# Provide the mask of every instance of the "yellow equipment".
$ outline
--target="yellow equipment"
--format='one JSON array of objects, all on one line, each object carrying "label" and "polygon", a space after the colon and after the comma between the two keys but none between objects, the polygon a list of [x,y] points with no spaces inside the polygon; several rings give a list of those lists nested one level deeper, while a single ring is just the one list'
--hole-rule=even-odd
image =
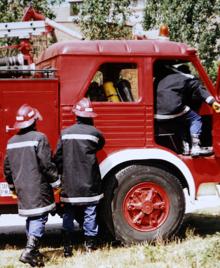
[{"label": "yellow equipment", "polygon": [[103,85],[105,93],[105,94],[107,98],[110,102],[120,102],[120,100],[115,87],[114,88],[113,82],[109,81],[107,83],[106,81]]}]

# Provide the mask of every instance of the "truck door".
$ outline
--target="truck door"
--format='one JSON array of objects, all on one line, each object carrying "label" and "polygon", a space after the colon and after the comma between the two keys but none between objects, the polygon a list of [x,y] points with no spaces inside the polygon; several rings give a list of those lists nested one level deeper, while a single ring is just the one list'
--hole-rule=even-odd
[{"label": "truck door", "polygon": [[2,99],[2,93],[0,90],[0,135],[1,133],[0,138],[0,175],[2,178],[3,170],[3,164],[2,166],[3,160],[3,135],[2,136],[3,132],[3,109],[1,101]]},{"label": "truck door", "polygon": [[95,110],[99,115],[95,121],[96,126],[102,130],[105,136],[106,140],[105,148],[109,148],[111,150],[115,150],[115,148],[142,147],[146,146],[146,104],[144,99],[140,92],[142,78],[144,69],[142,59],[138,59],[126,58],[116,62],[108,61],[99,65],[99,67],[91,83],[88,88],[86,96],[88,96],[93,103]]},{"label": "truck door", "polygon": [[214,113],[213,114],[213,132],[212,130],[213,136],[213,146],[215,154],[216,157],[220,157],[220,114]]},{"label": "truck door", "polygon": [[[220,157],[220,114],[218,113],[214,113],[213,116],[213,145],[216,157]],[[220,99],[220,64],[219,64],[217,80],[216,85],[216,92],[217,94],[216,98],[219,103]]]},{"label": "truck door", "polygon": [[[16,133],[15,129],[13,127],[15,120],[16,112],[21,105],[26,103],[38,109],[44,120],[38,122],[38,130],[46,134],[52,147],[55,148],[57,140],[58,132],[58,81],[54,79],[54,80],[34,80],[26,79],[28,80],[21,79],[23,80],[5,80],[0,81],[0,111],[1,115],[0,120],[0,129],[1,133],[0,144],[0,182],[3,178],[3,162],[6,145],[9,138]],[[0,197],[2,196],[1,192],[1,182],[0,185]],[[4,188],[3,183],[2,188]]]}]

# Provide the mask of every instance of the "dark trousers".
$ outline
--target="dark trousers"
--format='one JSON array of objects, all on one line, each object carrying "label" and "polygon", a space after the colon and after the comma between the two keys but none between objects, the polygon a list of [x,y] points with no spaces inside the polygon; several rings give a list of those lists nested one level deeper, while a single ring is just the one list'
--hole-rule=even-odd
[{"label": "dark trousers", "polygon": [[98,233],[97,214],[97,205],[78,206],[72,205],[65,205],[64,209],[63,220],[63,228],[64,230],[69,232],[73,232],[74,228],[74,222],[73,224],[74,219],[77,219],[77,215],[75,214],[79,212],[80,209],[83,214],[83,225],[84,235],[87,236],[96,236]]}]

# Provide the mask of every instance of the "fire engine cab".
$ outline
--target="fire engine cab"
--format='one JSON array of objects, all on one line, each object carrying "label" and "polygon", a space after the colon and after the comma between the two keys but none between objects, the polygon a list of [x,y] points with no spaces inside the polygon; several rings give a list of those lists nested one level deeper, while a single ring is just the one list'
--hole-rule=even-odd
[{"label": "fire engine cab", "polygon": [[159,61],[165,61],[172,65],[187,64],[195,71],[206,87],[215,98],[219,100],[220,70],[215,88],[207,75],[198,57],[196,50],[183,43],[172,42],[166,39],[152,40],[75,41],[56,43],[45,50],[36,63],[36,69],[21,68],[24,64],[19,63],[19,58],[1,60],[0,68],[0,213],[16,213],[16,200],[13,199],[4,179],[3,168],[4,156],[8,139],[15,134],[14,125],[16,111],[22,104],[26,103],[38,109],[43,117],[43,121],[39,122],[38,129],[47,135],[51,145],[54,151],[61,130],[74,123],[74,118],[71,112],[72,106],[83,97],[89,97],[98,116],[95,120],[95,126],[102,131],[106,139],[106,144],[104,148],[98,155],[103,183],[104,199],[101,205],[100,223],[109,234],[126,243],[148,241],[160,238],[166,239],[177,232],[181,225],[186,211],[203,197],[212,195],[216,203],[219,202],[220,162],[220,115],[212,111],[208,105],[204,103],[195,109],[203,118],[202,146],[207,147],[213,147],[214,155],[193,158],[182,154],[180,144],[171,120],[166,126],[159,126],[154,117],[154,66]]}]

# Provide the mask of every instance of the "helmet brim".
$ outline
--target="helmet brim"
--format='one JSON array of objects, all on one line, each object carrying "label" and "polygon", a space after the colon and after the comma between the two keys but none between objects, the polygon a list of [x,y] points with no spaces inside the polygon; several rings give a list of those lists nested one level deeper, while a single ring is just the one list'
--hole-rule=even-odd
[{"label": "helmet brim", "polygon": [[89,118],[93,118],[97,117],[97,114],[94,112],[81,111],[74,109],[73,108],[73,112],[74,112],[76,116]]},{"label": "helmet brim", "polygon": [[32,125],[37,120],[35,118],[31,118],[33,119],[23,122],[15,122],[14,127],[16,129],[23,129],[28,127]]}]

